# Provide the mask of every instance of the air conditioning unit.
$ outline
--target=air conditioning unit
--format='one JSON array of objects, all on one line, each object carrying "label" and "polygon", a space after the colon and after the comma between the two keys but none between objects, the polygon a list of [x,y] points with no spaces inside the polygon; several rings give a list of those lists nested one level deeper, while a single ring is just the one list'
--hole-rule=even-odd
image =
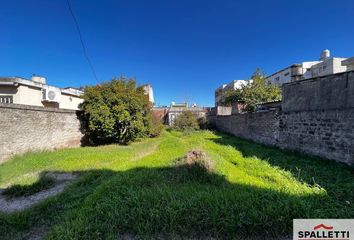
[{"label": "air conditioning unit", "polygon": [[61,99],[61,93],[60,89],[48,86],[42,89],[42,101],[52,102],[56,102],[59,103]]}]

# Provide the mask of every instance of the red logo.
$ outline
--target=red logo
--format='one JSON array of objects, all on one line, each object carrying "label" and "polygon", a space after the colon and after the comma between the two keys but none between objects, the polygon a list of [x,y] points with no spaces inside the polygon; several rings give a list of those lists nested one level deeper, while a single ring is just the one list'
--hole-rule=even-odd
[{"label": "red logo", "polygon": [[327,229],[325,230],[329,230],[333,229],[333,226],[327,226],[323,224],[320,224],[316,226],[315,225],[314,230],[316,230],[322,228]]}]

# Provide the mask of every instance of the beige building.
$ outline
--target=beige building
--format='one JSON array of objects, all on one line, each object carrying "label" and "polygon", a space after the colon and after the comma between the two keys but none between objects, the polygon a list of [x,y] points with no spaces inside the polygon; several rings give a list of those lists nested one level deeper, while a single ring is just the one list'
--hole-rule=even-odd
[{"label": "beige building", "polygon": [[351,71],[353,66],[350,60],[351,59],[334,57],[330,57],[330,51],[326,49],[327,50],[322,51],[319,61],[303,62],[298,64],[294,64],[290,66],[276,72],[266,77],[266,81],[272,84],[282,85],[282,84],[295,81],[325,76],[342,72]]},{"label": "beige building", "polygon": [[83,91],[73,88],[60,88],[52,86],[46,84],[46,78],[38,76],[33,76],[31,80],[17,77],[0,77],[0,103],[29,105],[33,106],[50,107],[65,109],[77,110],[79,104],[83,102],[83,99],[81,98]]}]

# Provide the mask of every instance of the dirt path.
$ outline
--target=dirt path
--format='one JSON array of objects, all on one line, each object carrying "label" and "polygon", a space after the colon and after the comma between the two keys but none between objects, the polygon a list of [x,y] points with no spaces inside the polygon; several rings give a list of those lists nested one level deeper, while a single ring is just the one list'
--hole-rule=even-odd
[{"label": "dirt path", "polygon": [[50,177],[56,180],[56,184],[50,188],[26,197],[21,197],[10,199],[8,199],[1,193],[5,190],[3,189],[0,190],[0,211],[6,213],[11,213],[23,210],[32,206],[48,198],[59,194],[64,191],[65,187],[71,183],[77,176],[73,174],[69,173],[47,173],[46,176]]}]

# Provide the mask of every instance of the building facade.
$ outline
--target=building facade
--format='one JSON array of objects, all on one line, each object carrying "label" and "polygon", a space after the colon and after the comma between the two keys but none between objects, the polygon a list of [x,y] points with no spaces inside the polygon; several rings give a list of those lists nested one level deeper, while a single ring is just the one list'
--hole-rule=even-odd
[{"label": "building facade", "polygon": [[153,107],[154,105],[154,98],[153,89],[151,85],[149,84],[144,84],[146,85],[142,85],[142,86],[144,90],[145,94],[147,97],[149,101],[152,105]]},{"label": "building facade", "polygon": [[38,76],[33,76],[31,80],[17,77],[4,77],[0,78],[0,103],[13,104],[18,104],[34,106],[45,107],[52,107],[56,108],[65,109],[78,110],[79,104],[83,102],[83,99],[81,98],[83,91],[73,88],[60,88],[52,86],[46,84],[46,78]]},{"label": "building facade", "polygon": [[234,80],[227,84],[224,84],[219,87],[215,90],[215,107],[223,105],[222,104],[223,97],[226,92],[238,89],[240,89],[244,86],[248,84],[250,80]]},{"label": "building facade", "polygon": [[290,66],[276,72],[266,77],[266,81],[272,84],[281,85],[285,83],[317,77],[320,77],[329,75],[343,72],[350,71],[351,67],[350,60],[348,63],[347,58],[330,57],[330,51],[326,49],[327,50],[322,51],[319,61],[303,62],[298,64],[294,64]]},{"label": "building facade", "polygon": [[347,67],[347,71],[354,71],[354,57],[350,58],[349,58],[343,61],[342,60],[342,65]]},{"label": "building facade", "polygon": [[208,111],[208,109],[203,107],[199,107],[194,104],[194,105],[189,107],[187,103],[178,103],[172,102],[170,106],[171,107],[155,107],[151,110],[153,115],[156,119],[160,119],[160,121],[167,125],[172,126],[174,125],[175,121],[179,115],[186,111],[190,111],[194,113],[195,113],[198,118],[205,118]]}]

